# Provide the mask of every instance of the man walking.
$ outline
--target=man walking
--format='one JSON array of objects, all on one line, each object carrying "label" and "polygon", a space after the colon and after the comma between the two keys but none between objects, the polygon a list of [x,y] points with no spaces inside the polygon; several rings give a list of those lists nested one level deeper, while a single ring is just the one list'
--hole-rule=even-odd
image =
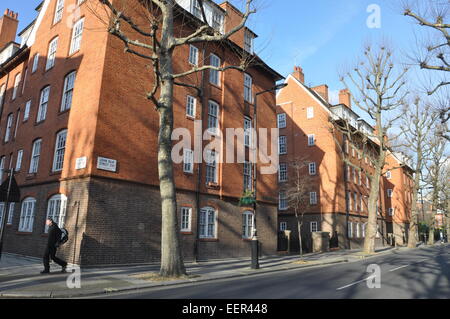
[{"label": "man walking", "polygon": [[48,241],[46,249],[43,257],[44,269],[40,274],[45,274],[50,273],[50,258],[56,263],[62,267],[62,273],[66,273],[67,262],[64,261],[56,257],[57,248],[57,244],[61,237],[62,232],[58,226],[51,218],[46,220],[46,224],[48,227]]}]

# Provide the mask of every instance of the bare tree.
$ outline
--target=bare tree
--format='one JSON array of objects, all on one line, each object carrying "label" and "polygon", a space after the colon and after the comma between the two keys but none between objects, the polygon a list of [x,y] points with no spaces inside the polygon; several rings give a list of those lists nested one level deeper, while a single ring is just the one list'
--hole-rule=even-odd
[{"label": "bare tree", "polygon": [[400,127],[401,131],[400,138],[404,141],[400,144],[397,144],[397,147],[404,147],[408,152],[407,156],[411,159],[411,163],[414,175],[409,177],[413,180],[413,186],[411,219],[409,225],[408,248],[414,248],[417,246],[418,222],[418,215],[419,213],[417,204],[419,191],[421,187],[422,176],[422,171],[431,151],[429,140],[430,140],[430,134],[433,133],[433,127],[437,119],[436,113],[432,113],[432,105],[423,103],[419,97],[416,97],[411,105],[406,105],[403,109],[403,115]]},{"label": "bare tree", "polygon": [[295,174],[294,178],[286,190],[286,196],[288,207],[294,210],[295,215],[297,222],[299,242],[300,256],[301,260],[303,257],[302,228],[304,220],[304,215],[310,206],[310,195],[312,179],[309,174],[307,174],[306,170],[308,166],[308,161],[304,158],[298,158],[291,162],[290,166],[294,170]]},{"label": "bare tree", "polygon": [[[152,89],[147,95],[149,106],[155,106],[159,116],[158,155],[158,166],[162,213],[161,260],[160,276],[183,276],[186,272],[182,255],[178,230],[176,191],[173,173],[173,162],[171,157],[172,147],[172,134],[174,122],[173,116],[174,86],[180,86],[194,88],[202,94],[202,89],[187,81],[183,81],[188,75],[209,70],[214,70],[222,72],[231,69],[244,71],[253,59],[252,55],[245,54],[242,49],[239,65],[230,65],[219,67],[210,65],[194,66],[190,69],[180,71],[174,70],[174,51],[182,46],[198,43],[213,44],[229,42],[229,38],[244,27],[250,15],[256,12],[253,6],[253,0],[245,0],[245,10],[240,21],[226,32],[222,32],[216,25],[210,25],[206,16],[206,0],[196,0],[200,11],[198,19],[188,16],[175,0],[137,0],[133,7],[130,1],[97,0],[109,15],[108,32],[122,41],[126,53],[135,55],[149,62],[150,66],[148,70],[153,78]],[[177,29],[177,18],[185,21],[190,19],[190,23]],[[144,19],[145,23],[137,23]],[[136,14],[140,15],[138,20]]]},{"label": "bare tree", "polygon": [[[418,66],[422,69],[433,71],[436,76],[440,76],[439,80],[427,88],[427,94],[432,95],[438,93],[442,96],[438,99],[443,102],[438,109],[442,123],[446,123],[450,118],[450,84],[449,74],[450,70],[450,2],[443,0],[429,0],[425,1],[422,0],[418,1],[404,1],[404,15],[410,17],[421,26],[430,31],[428,39],[418,43],[418,51],[413,59]],[[449,139],[448,131],[439,133]]]},{"label": "bare tree", "polygon": [[[408,93],[405,89],[405,76],[408,70],[407,68],[399,70],[395,66],[391,51],[384,46],[380,46],[376,51],[369,46],[364,51],[364,61],[359,63],[350,71],[341,77],[341,81],[352,94],[352,102],[375,122],[373,132],[364,129],[356,123],[351,123],[351,120],[333,120],[335,130],[344,136],[348,142],[358,146],[355,150],[361,160],[367,157],[373,167],[373,171],[366,171],[371,185],[368,202],[368,218],[364,248],[364,253],[373,253],[375,249],[375,242],[377,231],[377,215],[381,176],[387,172],[384,170],[391,140],[396,137],[389,138],[388,132],[402,115],[399,111],[394,114],[404,103]],[[355,165],[343,156],[344,162],[348,165],[353,166]],[[360,165],[357,169],[362,170]]]},{"label": "bare tree", "polygon": [[[437,134],[431,138],[429,142],[430,144],[430,159],[426,165],[427,173],[424,180],[432,189],[431,195],[432,197],[432,211],[431,218],[429,226],[429,232],[428,243],[433,245],[434,241],[435,219],[437,211],[441,206],[441,202],[440,197],[442,186],[441,181],[441,177],[444,172],[444,165],[448,159],[448,155],[446,155],[446,140],[439,135]],[[445,182],[447,185],[448,181]]]}]

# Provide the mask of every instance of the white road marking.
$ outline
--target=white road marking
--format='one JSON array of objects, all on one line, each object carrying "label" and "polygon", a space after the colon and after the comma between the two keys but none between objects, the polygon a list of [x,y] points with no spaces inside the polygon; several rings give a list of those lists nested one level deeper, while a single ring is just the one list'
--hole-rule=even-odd
[{"label": "white road marking", "polygon": [[405,265],[391,269],[388,271],[391,272],[407,267],[410,266],[409,264],[407,265]]},{"label": "white road marking", "polygon": [[364,279],[358,281],[341,287],[336,289],[337,290],[341,290],[352,286],[368,280],[373,278],[374,276],[375,275],[371,275]]}]

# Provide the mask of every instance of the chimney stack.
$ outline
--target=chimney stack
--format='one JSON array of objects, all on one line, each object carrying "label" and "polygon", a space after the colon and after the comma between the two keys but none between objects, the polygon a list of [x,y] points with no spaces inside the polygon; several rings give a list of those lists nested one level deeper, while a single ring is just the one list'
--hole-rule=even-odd
[{"label": "chimney stack", "polygon": [[0,18],[0,50],[3,49],[5,45],[15,40],[19,21],[18,20],[18,13],[16,13],[8,9],[6,9],[4,13],[4,16]]},{"label": "chimney stack", "polygon": [[295,66],[294,69],[293,76],[299,81],[300,81],[303,85],[305,80],[303,71],[301,67],[297,66]]},{"label": "chimney stack", "polygon": [[325,84],[311,88],[311,89],[321,96],[326,102],[329,102],[329,89],[327,85]]},{"label": "chimney stack", "polygon": [[342,89],[344,90],[340,90],[339,95],[339,103],[342,104],[346,105],[349,108],[351,108],[351,94],[348,89]]}]

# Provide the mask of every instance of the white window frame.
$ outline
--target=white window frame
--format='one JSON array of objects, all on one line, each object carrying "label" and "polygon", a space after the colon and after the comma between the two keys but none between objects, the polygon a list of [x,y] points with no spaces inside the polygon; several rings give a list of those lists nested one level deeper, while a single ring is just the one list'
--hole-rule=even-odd
[{"label": "white window frame", "polygon": [[313,134],[308,134],[308,146],[315,146],[315,135]]},{"label": "white window frame", "polygon": [[65,129],[57,133],[54,154],[52,170],[54,172],[62,171],[64,163],[65,150],[66,146],[67,136],[67,129]]},{"label": "white window frame", "polygon": [[286,193],[285,191],[280,191],[279,194],[279,210],[287,210],[288,208],[287,198]]},{"label": "white window frame", "polygon": [[280,231],[284,231],[287,230],[287,222],[280,222],[280,226],[278,227],[280,227]]},{"label": "white window frame", "polygon": [[245,211],[242,215],[242,238],[246,239],[250,239],[253,237],[254,229],[254,213],[251,211]]},{"label": "white window frame", "polygon": [[199,58],[199,51],[197,47],[193,45],[190,45],[189,48],[189,56],[188,60],[191,65],[198,66]]},{"label": "white window frame", "polygon": [[253,84],[253,80],[251,76],[249,74],[245,73],[244,74],[244,99],[246,102],[253,103],[253,92],[252,88]]},{"label": "white window frame", "polygon": [[281,113],[277,114],[277,122],[278,128],[286,128],[286,113]]},{"label": "white window frame", "polygon": [[17,94],[21,79],[21,73],[18,73],[15,77],[13,90],[12,99],[13,100],[15,100],[17,96]]},{"label": "white window frame", "polygon": [[211,150],[207,150],[206,167],[206,183],[218,183],[218,155],[215,151]]},{"label": "white window frame", "polygon": [[355,223],[356,229],[356,238],[361,238],[361,228],[360,223]]},{"label": "white window frame", "polygon": [[33,142],[30,164],[29,174],[37,173],[39,166],[39,162],[42,145],[42,139],[38,139]]},{"label": "white window frame", "polygon": [[317,167],[315,162],[312,162],[308,164],[308,168],[309,174],[310,175],[312,176],[317,175]]},{"label": "white window frame", "polygon": [[4,182],[3,181],[3,173],[5,166],[6,156],[1,156],[0,159],[0,183]]},{"label": "white window frame", "polygon": [[[210,83],[220,87],[221,83],[220,76],[221,78],[221,72],[217,70],[211,69],[210,68],[209,77],[209,81]],[[220,68],[221,63],[221,59],[216,55],[215,54],[211,54],[210,57],[210,65],[214,67]]]},{"label": "white window frame", "polygon": [[317,200],[317,192],[310,192],[309,195],[309,199],[310,205],[317,205],[318,201]]},{"label": "white window frame", "polygon": [[37,71],[39,62],[39,57],[40,57],[39,53],[36,53],[34,56],[33,60],[32,69],[32,73],[35,73]]},{"label": "white window frame", "polygon": [[22,150],[18,150],[16,162],[15,171],[18,172],[21,170],[23,155],[23,150],[21,149]]},{"label": "white window frame", "polygon": [[6,83],[5,83],[1,85],[0,88],[0,107],[2,104],[5,96],[6,90]]},{"label": "white window frame", "polygon": [[77,52],[81,49],[81,44],[84,27],[84,18],[81,18],[74,24],[72,32],[70,48],[69,55],[71,55]]},{"label": "white window frame", "polygon": [[243,183],[244,187],[244,190],[252,190],[252,186],[253,182],[252,178],[253,168],[252,163],[248,161],[244,161],[243,166],[243,175],[244,179]]},{"label": "white window frame", "polygon": [[254,40],[254,36],[249,30],[245,30],[244,35],[244,48],[248,53],[253,54]]},{"label": "white window frame", "polygon": [[252,120],[248,117],[244,117],[244,146],[249,147],[253,146],[252,145]]},{"label": "white window frame", "polygon": [[55,12],[53,22],[53,24],[55,24],[61,21],[63,16],[64,10],[64,0],[57,0],[55,7]]},{"label": "white window frame", "polygon": [[190,95],[187,95],[186,100],[186,116],[190,117],[191,118],[195,118],[196,112],[196,103],[197,99],[194,97]]},{"label": "white window frame", "polygon": [[288,167],[287,163],[280,163],[279,166],[278,177],[278,181],[281,182],[287,182],[288,178],[287,171],[288,171]]},{"label": "white window frame", "polygon": [[60,112],[63,112],[67,110],[71,109],[73,98],[74,87],[77,71],[73,71],[71,72],[65,76],[63,94],[61,104]]},{"label": "white window frame", "polygon": [[199,223],[199,238],[204,239],[217,239],[217,227],[218,215],[216,209],[209,207],[205,207],[200,210]]},{"label": "white window frame", "polygon": [[[47,203],[47,210],[46,219],[52,219],[58,226],[60,228],[64,227],[65,223],[67,204],[67,197],[63,194],[56,194],[49,199]],[[48,227],[49,226],[45,225],[44,233],[48,233]]]},{"label": "white window frame", "polygon": [[11,131],[13,123],[14,118],[14,114],[12,113],[10,113],[7,118],[7,123],[4,140],[5,143],[9,142],[11,135]]},{"label": "white window frame", "polygon": [[219,104],[214,101],[210,100],[208,102],[208,131],[210,134],[217,135],[220,127],[219,124],[220,112],[220,108]]},{"label": "white window frame", "polygon": [[279,136],[278,139],[278,151],[279,155],[287,154],[287,137],[285,136]]},{"label": "white window frame", "polygon": [[311,233],[319,231],[318,230],[318,225],[317,221],[314,221],[310,222],[310,231]]},{"label": "white window frame", "polygon": [[180,217],[180,231],[183,232],[191,232],[192,216],[192,207],[181,207],[180,212],[181,216]]},{"label": "white window frame", "polygon": [[353,238],[353,224],[352,222],[348,222],[347,226],[348,228],[348,238]]},{"label": "white window frame", "polygon": [[30,100],[28,101],[27,101],[25,105],[23,121],[27,121],[29,119],[29,115],[31,107],[31,100]]},{"label": "white window frame", "polygon": [[311,119],[314,118],[314,107],[307,107],[307,119]]},{"label": "white window frame", "polygon": [[183,149],[183,171],[186,173],[193,173],[194,167],[194,152],[190,149]]},{"label": "white window frame", "polygon": [[34,219],[35,215],[35,211],[36,199],[32,198],[33,197],[28,197],[22,201],[20,220],[18,230],[20,232],[26,232],[30,233],[33,232]]},{"label": "white window frame", "polygon": [[45,71],[49,70],[54,67],[56,58],[56,54],[58,45],[59,37],[55,37],[49,44],[49,45],[47,57],[47,61]]},{"label": "white window frame", "polygon": [[394,216],[395,210],[395,209],[391,207],[392,208],[388,208],[388,215],[390,216]]},{"label": "white window frame", "polygon": [[48,107],[50,92],[50,86],[47,86],[41,90],[40,100],[37,117],[36,122],[37,123],[38,123],[45,120]]},{"label": "white window frame", "polygon": [[391,171],[387,171],[386,173],[386,177],[387,179],[391,179],[392,178],[392,174]]},{"label": "white window frame", "polygon": [[387,189],[387,196],[388,198],[392,198],[393,196],[393,189]]},{"label": "white window frame", "polygon": [[15,203],[14,202],[10,202],[12,203],[9,203],[8,214],[7,225],[11,225],[13,224],[13,220],[15,207]]}]

